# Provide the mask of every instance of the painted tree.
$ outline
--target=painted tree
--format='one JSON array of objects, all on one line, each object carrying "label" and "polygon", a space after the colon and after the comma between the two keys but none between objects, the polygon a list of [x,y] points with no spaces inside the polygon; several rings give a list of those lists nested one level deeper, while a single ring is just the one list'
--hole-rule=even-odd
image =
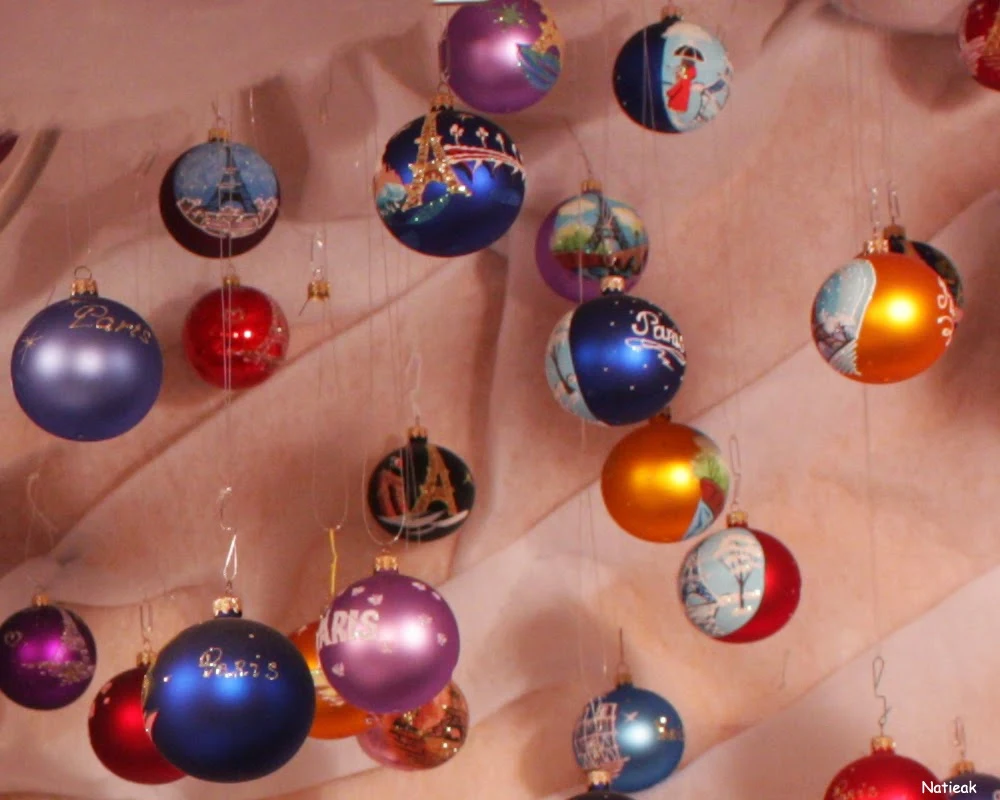
[{"label": "painted tree", "polygon": [[736,581],[738,586],[739,610],[747,611],[745,593],[746,584],[755,569],[762,569],[764,565],[762,548],[756,538],[748,532],[738,531],[732,531],[722,536],[718,546],[713,554],[714,558],[723,564]]}]

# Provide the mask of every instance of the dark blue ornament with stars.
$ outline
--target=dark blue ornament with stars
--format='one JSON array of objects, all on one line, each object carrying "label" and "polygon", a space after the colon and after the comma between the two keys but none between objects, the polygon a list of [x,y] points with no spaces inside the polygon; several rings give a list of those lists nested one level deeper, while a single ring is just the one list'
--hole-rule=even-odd
[{"label": "dark blue ornament with stars", "polygon": [[142,703],[146,729],[162,756],[186,774],[205,781],[232,783],[258,779],[282,767],[298,752],[307,737],[315,716],[315,687],[307,662],[292,642],[276,630],[260,622],[242,619],[237,598],[225,597],[215,601],[216,618],[185,629],[161,649],[143,682]]},{"label": "dark blue ornament with stars", "polygon": [[403,245],[422,254],[439,257],[456,257],[474,253],[491,245],[507,232],[519,214],[525,194],[525,172],[517,146],[505,131],[487,118],[451,108],[448,95],[437,97],[429,114],[411,121],[387,142],[373,185],[375,205],[385,227]]},{"label": "dark blue ornament with stars", "polygon": [[554,397],[565,409],[589,422],[608,425],[630,425],[649,419],[664,409],[678,392],[685,372],[686,356],[682,335],[666,312],[648,301],[608,289],[602,296],[582,304],[565,315],[553,330],[547,346],[546,375]]},{"label": "dark blue ornament with stars", "polygon": [[31,319],[15,342],[11,359],[11,379],[16,399],[25,414],[37,425],[51,434],[64,439],[90,442],[110,439],[129,431],[143,419],[153,406],[159,394],[163,376],[163,359],[159,344],[148,323],[129,307],[98,295],[93,279],[74,280],[72,297],[48,306]]},{"label": "dark blue ornament with stars", "polygon": [[968,762],[964,762],[957,765],[960,769],[946,782],[951,790],[947,796],[951,800],[959,800],[959,798],[968,798],[972,800],[997,800],[1000,796],[1000,778],[987,774],[974,771],[974,766]]}]

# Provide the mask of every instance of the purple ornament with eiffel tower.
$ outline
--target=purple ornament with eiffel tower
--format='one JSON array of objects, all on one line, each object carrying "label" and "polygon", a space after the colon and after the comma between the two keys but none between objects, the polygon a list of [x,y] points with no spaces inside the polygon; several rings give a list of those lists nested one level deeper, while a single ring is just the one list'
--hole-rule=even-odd
[{"label": "purple ornament with eiffel tower", "polygon": [[380,218],[387,229],[401,244],[426,256],[456,257],[470,254],[489,247],[507,232],[519,214],[525,195],[525,171],[517,145],[505,131],[490,120],[452,107],[453,96],[446,92],[435,97],[429,114],[413,120],[398,131],[387,143],[373,182],[374,201]]},{"label": "purple ornament with eiffel tower", "polygon": [[619,276],[625,279],[625,290],[630,291],[637,283],[648,262],[649,240],[645,223],[631,206],[606,196],[598,183],[589,180],[584,183],[580,194],[567,199],[555,207],[543,221],[536,238],[536,263],[542,278],[551,289],[565,299],[575,302],[586,302],[602,295],[601,281],[608,276]]},{"label": "purple ornament with eiffel tower", "polygon": [[461,6],[450,19],[439,46],[440,68],[453,91],[467,104],[485,113],[510,113],[523,110],[541,101],[554,86],[561,73],[565,43],[548,9],[536,0],[487,0],[487,2]]},{"label": "purple ornament with eiffel tower", "polygon": [[12,701],[24,707],[36,710],[52,710],[68,706],[86,692],[92,681],[96,667],[96,646],[92,633],[80,617],[67,609],[49,603],[43,595],[36,595],[32,606],[14,613],[0,627],[0,691]]}]

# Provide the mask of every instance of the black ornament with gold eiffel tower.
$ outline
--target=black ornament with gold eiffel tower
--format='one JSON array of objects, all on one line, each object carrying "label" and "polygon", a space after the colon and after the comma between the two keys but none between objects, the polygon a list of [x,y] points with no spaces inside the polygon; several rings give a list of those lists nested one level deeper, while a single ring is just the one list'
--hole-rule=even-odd
[{"label": "black ornament with gold eiffel tower", "polygon": [[520,153],[515,143],[505,131],[487,118],[453,108],[454,97],[444,85],[433,100],[429,113],[410,122],[388,140],[373,185],[374,199],[380,218],[390,233],[403,245],[424,255],[447,257],[467,255],[490,246],[507,232],[519,214],[525,194],[525,175]]},{"label": "black ornament with gold eiffel tower", "polygon": [[375,468],[368,482],[368,503],[371,514],[381,527],[392,536],[400,536],[408,540],[423,542],[436,540],[454,532],[465,522],[475,502],[475,486],[470,469],[461,458],[449,450],[429,442],[426,429],[417,424],[408,431],[408,444],[385,456]]}]

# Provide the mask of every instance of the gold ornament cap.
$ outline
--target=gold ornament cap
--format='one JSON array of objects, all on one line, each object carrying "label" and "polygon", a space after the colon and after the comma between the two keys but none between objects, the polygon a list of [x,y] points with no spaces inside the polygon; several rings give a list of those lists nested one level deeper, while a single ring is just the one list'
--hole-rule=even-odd
[{"label": "gold ornament cap", "polygon": [[896,238],[906,238],[906,232],[903,226],[894,223],[885,227],[882,234],[883,238],[887,239]]},{"label": "gold ornament cap", "polygon": [[648,420],[648,424],[654,425],[655,424],[672,424],[672,413],[669,406],[653,416]]},{"label": "gold ornament cap", "polygon": [[602,185],[600,182],[592,178],[588,178],[581,183],[581,193],[585,194],[590,193],[601,194],[603,190]]},{"label": "gold ornament cap", "polygon": [[374,572],[398,572],[399,568],[399,561],[397,557],[387,553],[379,554],[375,559]]},{"label": "gold ornament cap", "polygon": [[439,85],[437,91],[432,100],[431,107],[431,112],[454,108],[455,101],[455,97],[449,85],[443,80]]},{"label": "gold ornament cap", "polygon": [[428,438],[428,432],[427,428],[419,424],[409,427],[407,434],[409,440],[421,440],[426,441]]},{"label": "gold ornament cap", "polygon": [[875,235],[865,243],[861,255],[873,255],[886,254],[890,253],[889,242],[887,238],[883,235]]},{"label": "gold ornament cap", "polygon": [[324,279],[315,279],[309,282],[307,289],[307,302],[315,300],[324,301],[330,298],[330,284],[328,280]]},{"label": "gold ornament cap", "polygon": [[213,612],[215,617],[242,617],[242,606],[240,598],[231,594],[227,594],[216,599],[213,603]]},{"label": "gold ornament cap", "polygon": [[231,133],[229,129],[217,125],[216,127],[210,128],[208,134],[208,142],[228,142],[231,138]]},{"label": "gold ornament cap", "polygon": [[601,279],[600,287],[602,293],[624,293],[626,286],[626,281],[624,277],[616,275],[609,275]]},{"label": "gold ornament cap", "polygon": [[587,777],[589,788],[593,788],[606,787],[610,786],[612,780],[612,776],[610,772],[603,770],[592,770],[587,773]]},{"label": "gold ornament cap", "polygon": [[155,661],[155,654],[150,650],[143,650],[138,653],[136,657],[136,666],[139,667],[145,666],[146,667],[151,667]]},{"label": "gold ornament cap", "polygon": [[728,527],[748,527],[749,518],[747,512],[740,510],[736,510],[730,512],[727,516],[726,521]]},{"label": "gold ornament cap", "polygon": [[661,12],[661,21],[665,21],[669,19],[674,19],[679,20],[683,19],[683,12],[679,7],[673,4],[669,4],[662,7]]},{"label": "gold ornament cap", "polygon": [[49,599],[47,595],[42,592],[38,592],[33,596],[32,601],[32,606],[37,607],[41,607],[49,605]]},{"label": "gold ornament cap", "polygon": [[85,267],[78,267],[75,271],[70,290],[71,297],[82,295],[98,295],[98,290],[97,284],[89,270]]},{"label": "gold ornament cap", "polygon": [[241,282],[237,274],[231,272],[224,275],[222,281],[223,288],[235,288],[241,286]]},{"label": "gold ornament cap", "polygon": [[968,760],[963,759],[955,764],[953,768],[951,777],[958,777],[976,772],[974,763]]},{"label": "gold ornament cap", "polygon": [[875,736],[871,741],[871,750],[873,754],[883,752],[893,753],[895,750],[895,743],[892,738],[884,735]]}]

